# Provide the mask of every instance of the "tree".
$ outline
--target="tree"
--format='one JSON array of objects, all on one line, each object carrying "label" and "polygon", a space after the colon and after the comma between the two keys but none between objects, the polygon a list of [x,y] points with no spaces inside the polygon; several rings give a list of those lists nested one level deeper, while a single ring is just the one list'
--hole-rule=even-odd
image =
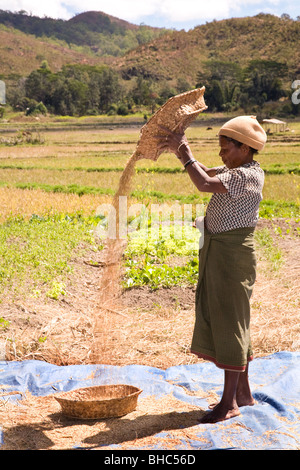
[{"label": "tree", "polygon": [[132,89],[131,95],[136,105],[150,105],[151,103],[152,84],[150,80],[145,80],[140,74],[137,78],[136,85],[133,90]]},{"label": "tree", "polygon": [[225,100],[224,93],[222,87],[222,83],[218,80],[212,80],[210,84],[206,89],[206,93],[205,96],[206,102],[209,103],[209,107],[213,110],[217,110],[218,111],[223,110],[224,104],[225,104]]},{"label": "tree", "polygon": [[109,108],[111,104],[122,99],[121,87],[119,84],[119,79],[117,73],[108,67],[103,69],[102,73],[99,78],[100,96],[99,111],[105,113]]},{"label": "tree", "polygon": [[40,68],[38,70],[31,72],[27,79],[25,83],[25,93],[28,98],[34,99],[38,102],[42,102],[46,105],[48,103],[51,92],[52,87],[50,86],[53,78],[50,69]]},{"label": "tree", "polygon": [[285,95],[282,83],[282,79],[287,75],[288,71],[286,64],[274,61],[262,60],[255,60],[250,62],[244,71],[243,88],[243,92],[247,93],[251,102],[261,105],[265,102],[273,100],[274,101]]},{"label": "tree", "polygon": [[197,86],[205,86],[206,88],[205,97],[210,109],[219,111],[224,110],[229,110],[237,106],[237,97],[240,89],[239,86],[242,75],[242,69],[238,64],[230,62],[217,60],[211,60],[204,63],[203,70],[197,74]]},{"label": "tree", "polygon": [[283,88],[283,81],[288,75],[288,66],[284,63],[267,60],[251,60],[243,70],[238,64],[229,62],[212,60],[204,63],[202,70],[197,75],[197,86],[205,85],[206,89],[205,97],[208,105],[211,110],[222,111],[220,110],[230,111],[241,107],[247,112],[256,112],[258,106],[260,108],[268,101],[277,101],[286,94]]},{"label": "tree", "polygon": [[43,103],[53,113],[65,115],[81,115],[89,113],[103,113],[107,112],[111,105],[122,100],[122,91],[117,73],[105,66],[101,67],[80,65],[71,65],[63,67],[61,71],[56,73],[52,73],[47,64],[43,63],[41,67],[37,70],[32,72],[28,77],[25,84],[25,93],[27,98]]}]

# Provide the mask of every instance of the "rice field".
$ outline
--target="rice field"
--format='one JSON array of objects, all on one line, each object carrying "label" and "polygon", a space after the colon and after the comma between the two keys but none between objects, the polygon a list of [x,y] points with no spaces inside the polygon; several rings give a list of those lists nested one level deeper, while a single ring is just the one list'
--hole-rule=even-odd
[{"label": "rice field", "polygon": [[[103,204],[109,204],[118,187],[121,175],[134,150],[139,137],[139,126],[124,126],[84,128],[77,126],[68,127],[64,124],[53,129],[49,126],[45,130],[5,132],[1,140],[0,151],[0,223],[5,224],[9,223],[12,231],[13,224],[23,223],[25,232],[25,225],[32,221],[33,217],[48,219],[53,218],[57,223],[65,217],[81,221],[86,232],[86,240],[99,220],[99,216],[107,216],[99,211]],[[271,136],[264,152],[257,157],[266,173],[264,192],[264,200],[261,206],[261,218],[287,218],[295,221],[299,220],[300,192],[300,155],[298,151],[300,140],[300,124],[295,124],[291,131],[284,134]],[[127,203],[129,208],[131,204],[140,203],[150,208],[152,203],[167,204],[182,204],[189,203],[206,205],[210,196],[197,191],[174,155],[165,153],[156,162],[144,159],[137,162]],[[195,156],[208,166],[221,165],[218,150],[217,128],[210,128],[202,125],[188,128],[187,135]],[[3,237],[9,230],[2,227]],[[2,281],[6,277],[2,268]],[[18,244],[14,244],[14,250],[18,250]],[[55,230],[53,224],[47,227]],[[37,235],[39,226],[34,229]],[[15,145],[16,134],[19,139]]]},{"label": "rice field", "polygon": [[[98,204],[112,196],[117,189],[121,173],[134,150],[139,134],[139,127],[120,128],[81,130],[77,128],[70,130],[66,129],[41,132],[44,142],[40,145],[0,145],[0,217],[2,221],[14,215],[30,216],[34,209],[32,205],[35,199],[39,215],[50,210],[62,213],[69,213],[79,209],[87,215],[92,215]],[[280,135],[271,136],[266,148],[257,158],[266,173],[264,192],[264,200],[277,205],[284,204],[287,215],[297,216],[297,208],[292,205],[300,205],[300,154],[299,150],[300,140],[300,124],[294,124],[291,132]],[[132,185],[132,195],[135,199],[146,198],[150,201],[155,197],[165,201],[175,200],[188,201],[207,201],[207,194],[199,194],[182,170],[179,162],[173,155],[163,154],[157,162],[142,160],[137,163],[135,176]],[[208,166],[219,165],[217,131],[217,127],[208,130],[203,126],[190,128],[187,132],[195,157]],[[77,195],[84,197],[84,204]],[[9,139],[9,133],[4,138]]]}]

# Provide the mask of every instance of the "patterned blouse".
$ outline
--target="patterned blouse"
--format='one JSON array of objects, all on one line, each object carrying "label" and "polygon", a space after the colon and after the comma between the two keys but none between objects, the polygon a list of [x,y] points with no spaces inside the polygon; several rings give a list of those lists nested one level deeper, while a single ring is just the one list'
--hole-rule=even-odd
[{"label": "patterned blouse", "polygon": [[228,193],[214,193],[211,198],[206,210],[205,223],[207,230],[212,233],[218,233],[231,230],[238,228],[255,227],[258,220],[258,216],[259,204],[262,199],[262,190],[264,182],[264,173],[258,162],[254,161],[233,169],[229,169],[225,166],[217,168],[216,175],[227,189]]}]

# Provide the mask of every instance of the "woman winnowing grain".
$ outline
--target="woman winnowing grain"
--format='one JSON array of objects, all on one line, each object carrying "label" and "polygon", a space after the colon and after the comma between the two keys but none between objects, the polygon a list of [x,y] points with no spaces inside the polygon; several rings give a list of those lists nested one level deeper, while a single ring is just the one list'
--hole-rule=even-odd
[{"label": "woman winnowing grain", "polygon": [[254,404],[248,380],[248,365],[252,358],[250,334],[250,299],[256,275],[256,262],[253,239],[264,182],[264,172],[253,158],[254,154],[263,149],[267,139],[266,134],[254,116],[241,116],[230,120],[219,131],[220,156],[224,164],[222,167],[208,168],[194,159],[184,132],[173,133],[164,128],[167,137],[161,138],[159,148],[174,152],[186,169],[190,178],[199,191],[213,193],[205,214],[204,242],[199,254],[199,277],[196,292],[196,316],[191,351],[200,357],[211,361],[224,370],[224,387],[221,401],[199,420],[202,423],[214,423],[239,415],[239,407]]}]

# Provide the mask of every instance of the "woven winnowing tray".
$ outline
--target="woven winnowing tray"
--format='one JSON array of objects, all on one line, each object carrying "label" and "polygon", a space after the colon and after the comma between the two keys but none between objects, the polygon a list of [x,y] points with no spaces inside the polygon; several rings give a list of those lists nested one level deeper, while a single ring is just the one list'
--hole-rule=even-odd
[{"label": "woven winnowing tray", "polygon": [[204,99],[205,86],[175,96],[171,98],[160,108],[158,110],[142,128],[140,134],[135,153],[138,159],[146,158],[147,159],[157,160],[163,151],[158,148],[158,135],[163,136],[164,133],[160,126],[163,126],[174,132],[181,126],[183,131],[195,120],[199,113],[200,113],[207,109]]}]

